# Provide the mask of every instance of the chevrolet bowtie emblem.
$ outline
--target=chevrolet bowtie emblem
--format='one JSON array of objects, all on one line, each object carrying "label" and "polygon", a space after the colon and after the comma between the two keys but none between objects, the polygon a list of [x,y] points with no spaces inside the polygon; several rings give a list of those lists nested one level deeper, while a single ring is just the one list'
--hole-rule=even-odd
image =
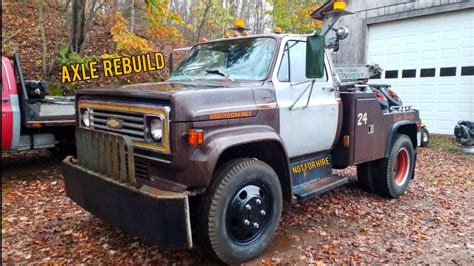
[{"label": "chevrolet bowtie emblem", "polygon": [[108,127],[116,129],[121,128],[122,128],[122,123],[124,122],[120,120],[115,118],[108,118],[106,124]]}]

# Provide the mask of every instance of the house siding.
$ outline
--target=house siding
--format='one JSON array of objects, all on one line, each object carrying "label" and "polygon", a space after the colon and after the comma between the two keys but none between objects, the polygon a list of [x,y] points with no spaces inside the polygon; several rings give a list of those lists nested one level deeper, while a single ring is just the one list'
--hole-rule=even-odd
[{"label": "house siding", "polygon": [[375,1],[359,0],[346,0],[347,5],[346,9],[354,13],[353,15],[343,16],[334,27],[346,26],[349,30],[350,34],[348,38],[340,42],[340,50],[334,54],[334,60],[337,65],[359,65],[369,63],[377,63],[375,62],[366,62],[367,34],[369,25],[384,22],[434,14],[459,10],[469,8],[474,8],[474,0],[379,0]]}]

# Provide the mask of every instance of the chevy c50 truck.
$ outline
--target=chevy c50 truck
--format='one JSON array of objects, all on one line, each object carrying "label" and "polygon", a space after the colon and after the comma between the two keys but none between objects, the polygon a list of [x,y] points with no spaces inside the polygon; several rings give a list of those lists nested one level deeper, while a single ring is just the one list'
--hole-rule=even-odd
[{"label": "chevy c50 truck", "polygon": [[[84,209],[113,224],[161,247],[201,247],[226,263],[240,263],[259,256],[270,242],[279,224],[283,200],[294,203],[311,198],[348,182],[347,177],[333,175],[333,170],[356,165],[358,178],[363,188],[389,198],[396,198],[405,192],[414,175],[419,117],[417,111],[407,106],[383,109],[379,99],[367,85],[341,86],[324,35],[265,34],[215,40],[195,45],[177,67],[167,82],[128,85],[117,89],[96,89],[80,91],[76,97],[77,128],[76,133],[77,158],[70,156],[64,160],[64,176],[67,195]],[[337,36],[345,36],[343,28]]]}]

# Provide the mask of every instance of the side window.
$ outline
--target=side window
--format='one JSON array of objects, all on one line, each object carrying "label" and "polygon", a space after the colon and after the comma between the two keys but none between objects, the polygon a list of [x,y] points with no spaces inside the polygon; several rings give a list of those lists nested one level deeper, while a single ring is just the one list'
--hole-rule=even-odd
[{"label": "side window", "polygon": [[[295,83],[307,81],[305,74],[306,63],[306,42],[302,41],[288,41],[285,46],[283,55],[278,74],[278,80],[282,82],[291,82]],[[324,76],[323,78],[325,81],[326,79]]]}]

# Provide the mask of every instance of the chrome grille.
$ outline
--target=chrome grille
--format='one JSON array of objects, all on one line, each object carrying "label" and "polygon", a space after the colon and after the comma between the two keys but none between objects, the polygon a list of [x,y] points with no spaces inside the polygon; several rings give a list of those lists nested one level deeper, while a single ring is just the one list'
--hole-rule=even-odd
[{"label": "chrome grille", "polygon": [[[158,106],[139,103],[132,103],[109,101],[111,102],[101,101],[78,100],[78,103],[80,127],[88,129],[119,134],[126,136],[132,140],[134,147],[164,154],[170,154],[169,135],[169,116],[170,108],[166,105],[162,105]],[[147,120],[155,117],[160,117],[163,121],[163,136],[160,141],[153,141],[148,137],[147,128]],[[82,115],[87,111],[90,122],[90,126],[85,126]]]},{"label": "chrome grille", "polygon": [[137,178],[148,179],[149,179],[149,175],[148,171],[149,167],[147,162],[145,161],[143,161],[138,158],[136,158],[135,161],[135,174]]},{"label": "chrome grille", "polygon": [[[130,137],[135,140],[145,140],[144,125],[144,116],[143,114],[127,112],[123,111],[116,111],[95,109],[91,109],[91,116],[92,128],[101,130],[105,131],[109,131],[126,135]],[[107,119],[110,118],[118,119],[122,121],[122,128],[112,128],[107,125]]]}]

